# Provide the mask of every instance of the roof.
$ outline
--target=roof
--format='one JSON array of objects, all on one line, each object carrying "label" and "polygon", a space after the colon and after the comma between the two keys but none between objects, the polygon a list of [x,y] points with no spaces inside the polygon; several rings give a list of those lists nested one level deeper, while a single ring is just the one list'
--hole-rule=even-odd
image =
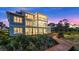
[{"label": "roof", "polygon": [[5,13],[14,15],[22,17],[25,16],[14,12],[10,12],[8,11]]}]

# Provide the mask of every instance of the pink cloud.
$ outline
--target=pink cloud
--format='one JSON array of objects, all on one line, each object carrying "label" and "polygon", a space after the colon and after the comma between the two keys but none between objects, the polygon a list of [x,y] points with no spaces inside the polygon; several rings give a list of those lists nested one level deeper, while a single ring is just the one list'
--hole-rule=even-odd
[{"label": "pink cloud", "polygon": [[48,19],[48,23],[52,23],[50,22],[54,23],[58,23],[59,21],[65,19],[63,18],[68,19],[69,23],[71,24],[75,24],[79,25],[79,17],[77,16],[69,16],[67,17],[58,18],[54,18],[50,19],[52,18]]},{"label": "pink cloud", "polygon": [[70,24],[75,24],[79,25],[79,18],[77,17],[72,17],[69,21]]}]

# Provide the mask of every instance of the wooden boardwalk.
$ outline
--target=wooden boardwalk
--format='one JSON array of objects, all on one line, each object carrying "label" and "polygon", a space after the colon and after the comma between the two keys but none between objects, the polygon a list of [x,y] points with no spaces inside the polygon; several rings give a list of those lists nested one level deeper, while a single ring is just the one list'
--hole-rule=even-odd
[{"label": "wooden boardwalk", "polygon": [[47,51],[69,51],[74,45],[73,46],[72,42],[66,41],[65,40],[61,38],[59,39],[55,36],[51,37],[59,43],[58,45],[57,43],[57,45],[46,50]]}]

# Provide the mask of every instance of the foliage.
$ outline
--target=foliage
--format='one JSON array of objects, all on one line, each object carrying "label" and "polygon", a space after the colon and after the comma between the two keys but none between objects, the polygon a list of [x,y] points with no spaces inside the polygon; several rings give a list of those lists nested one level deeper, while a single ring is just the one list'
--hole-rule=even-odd
[{"label": "foliage", "polygon": [[55,45],[56,44],[57,44],[52,38],[47,35],[36,35],[32,36],[26,35],[28,36],[24,35],[19,35],[11,37],[7,35],[9,34],[6,35],[3,31],[1,34],[0,32],[0,46],[5,47],[6,50],[11,51],[35,51],[33,50],[37,51],[40,50],[44,50]]}]

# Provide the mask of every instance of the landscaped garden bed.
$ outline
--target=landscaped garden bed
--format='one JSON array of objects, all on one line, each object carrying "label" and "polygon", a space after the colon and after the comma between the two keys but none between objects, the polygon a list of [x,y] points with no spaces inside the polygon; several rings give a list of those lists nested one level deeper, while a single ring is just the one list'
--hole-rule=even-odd
[{"label": "landscaped garden bed", "polygon": [[[43,51],[47,49],[56,45],[58,43],[56,41],[52,39],[49,35],[37,35],[33,36],[27,35],[28,36],[24,35],[20,35],[11,37],[8,35],[7,35],[3,32],[1,32],[0,35],[0,50],[14,51]],[[2,33],[2,34],[1,35],[1,33]]]}]

